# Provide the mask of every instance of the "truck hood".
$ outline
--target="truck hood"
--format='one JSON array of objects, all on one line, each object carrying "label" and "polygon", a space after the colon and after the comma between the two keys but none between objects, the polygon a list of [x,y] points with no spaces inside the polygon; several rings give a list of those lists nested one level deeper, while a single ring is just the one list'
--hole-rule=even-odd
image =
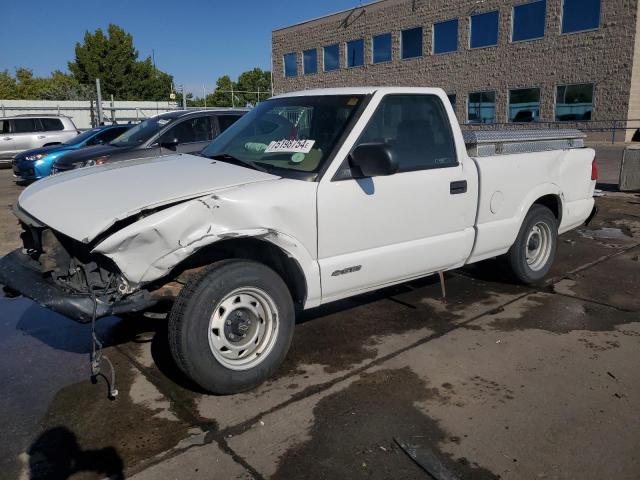
[{"label": "truck hood", "polygon": [[115,223],[142,211],[206,195],[227,188],[256,182],[279,179],[279,177],[240,166],[191,155],[174,154],[167,156],[132,160],[79,169],[46,178],[35,183],[23,191],[18,200],[18,213],[22,210],[39,222],[76,240],[88,243]]}]

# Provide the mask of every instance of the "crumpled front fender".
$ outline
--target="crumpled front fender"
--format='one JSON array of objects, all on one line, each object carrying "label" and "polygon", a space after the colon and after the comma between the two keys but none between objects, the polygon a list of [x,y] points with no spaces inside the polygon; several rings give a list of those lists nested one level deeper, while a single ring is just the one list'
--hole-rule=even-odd
[{"label": "crumpled front fender", "polygon": [[[279,247],[299,264],[305,275],[307,283],[307,306],[315,306],[315,297],[320,298],[319,272],[317,263],[307,249],[293,237],[278,230],[251,224],[257,219],[247,219],[246,210],[239,211],[234,202],[227,202],[215,195],[211,195],[182,203],[153,214],[128,226],[105,239],[95,247],[94,251],[102,254],[114,261],[133,289],[166,276],[174,267],[200,249],[216,242],[232,238],[253,237],[267,241]],[[262,218],[266,225],[270,225],[269,218]]]}]

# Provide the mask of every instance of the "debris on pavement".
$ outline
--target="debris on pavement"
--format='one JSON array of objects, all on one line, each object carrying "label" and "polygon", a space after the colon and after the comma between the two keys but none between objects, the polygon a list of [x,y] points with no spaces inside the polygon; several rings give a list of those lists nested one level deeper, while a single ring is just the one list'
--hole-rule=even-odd
[{"label": "debris on pavement", "polygon": [[432,477],[437,480],[458,480],[458,477],[447,469],[434,452],[427,447],[420,445],[411,445],[397,438],[393,438],[396,443],[409,457]]}]

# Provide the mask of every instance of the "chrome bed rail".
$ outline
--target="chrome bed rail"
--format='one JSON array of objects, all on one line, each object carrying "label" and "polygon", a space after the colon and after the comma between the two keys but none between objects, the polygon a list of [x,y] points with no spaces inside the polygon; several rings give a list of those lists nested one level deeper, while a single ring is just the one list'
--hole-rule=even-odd
[{"label": "chrome bed rail", "polygon": [[530,129],[526,130],[463,130],[463,136],[469,156],[478,157],[557,150],[584,148],[584,138],[587,136],[578,130],[572,129]]}]

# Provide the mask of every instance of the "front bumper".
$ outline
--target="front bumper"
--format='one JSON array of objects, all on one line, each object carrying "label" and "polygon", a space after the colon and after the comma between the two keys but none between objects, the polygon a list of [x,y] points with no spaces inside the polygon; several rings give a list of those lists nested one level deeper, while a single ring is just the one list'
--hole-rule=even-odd
[{"label": "front bumper", "polygon": [[[40,271],[37,263],[19,249],[17,249],[0,259],[0,284],[4,285],[11,291],[17,292],[52,310],[69,318],[86,324],[91,321],[94,309],[94,300],[87,294],[77,294],[64,291],[50,279],[44,277]],[[97,296],[96,313],[96,318],[125,313],[143,311],[158,302],[148,292],[143,290],[115,302],[108,302]]]},{"label": "front bumper", "polygon": [[12,167],[14,175],[22,180],[37,180],[45,177],[50,174],[51,163],[43,159],[36,161],[18,160],[14,159],[12,162]]}]

